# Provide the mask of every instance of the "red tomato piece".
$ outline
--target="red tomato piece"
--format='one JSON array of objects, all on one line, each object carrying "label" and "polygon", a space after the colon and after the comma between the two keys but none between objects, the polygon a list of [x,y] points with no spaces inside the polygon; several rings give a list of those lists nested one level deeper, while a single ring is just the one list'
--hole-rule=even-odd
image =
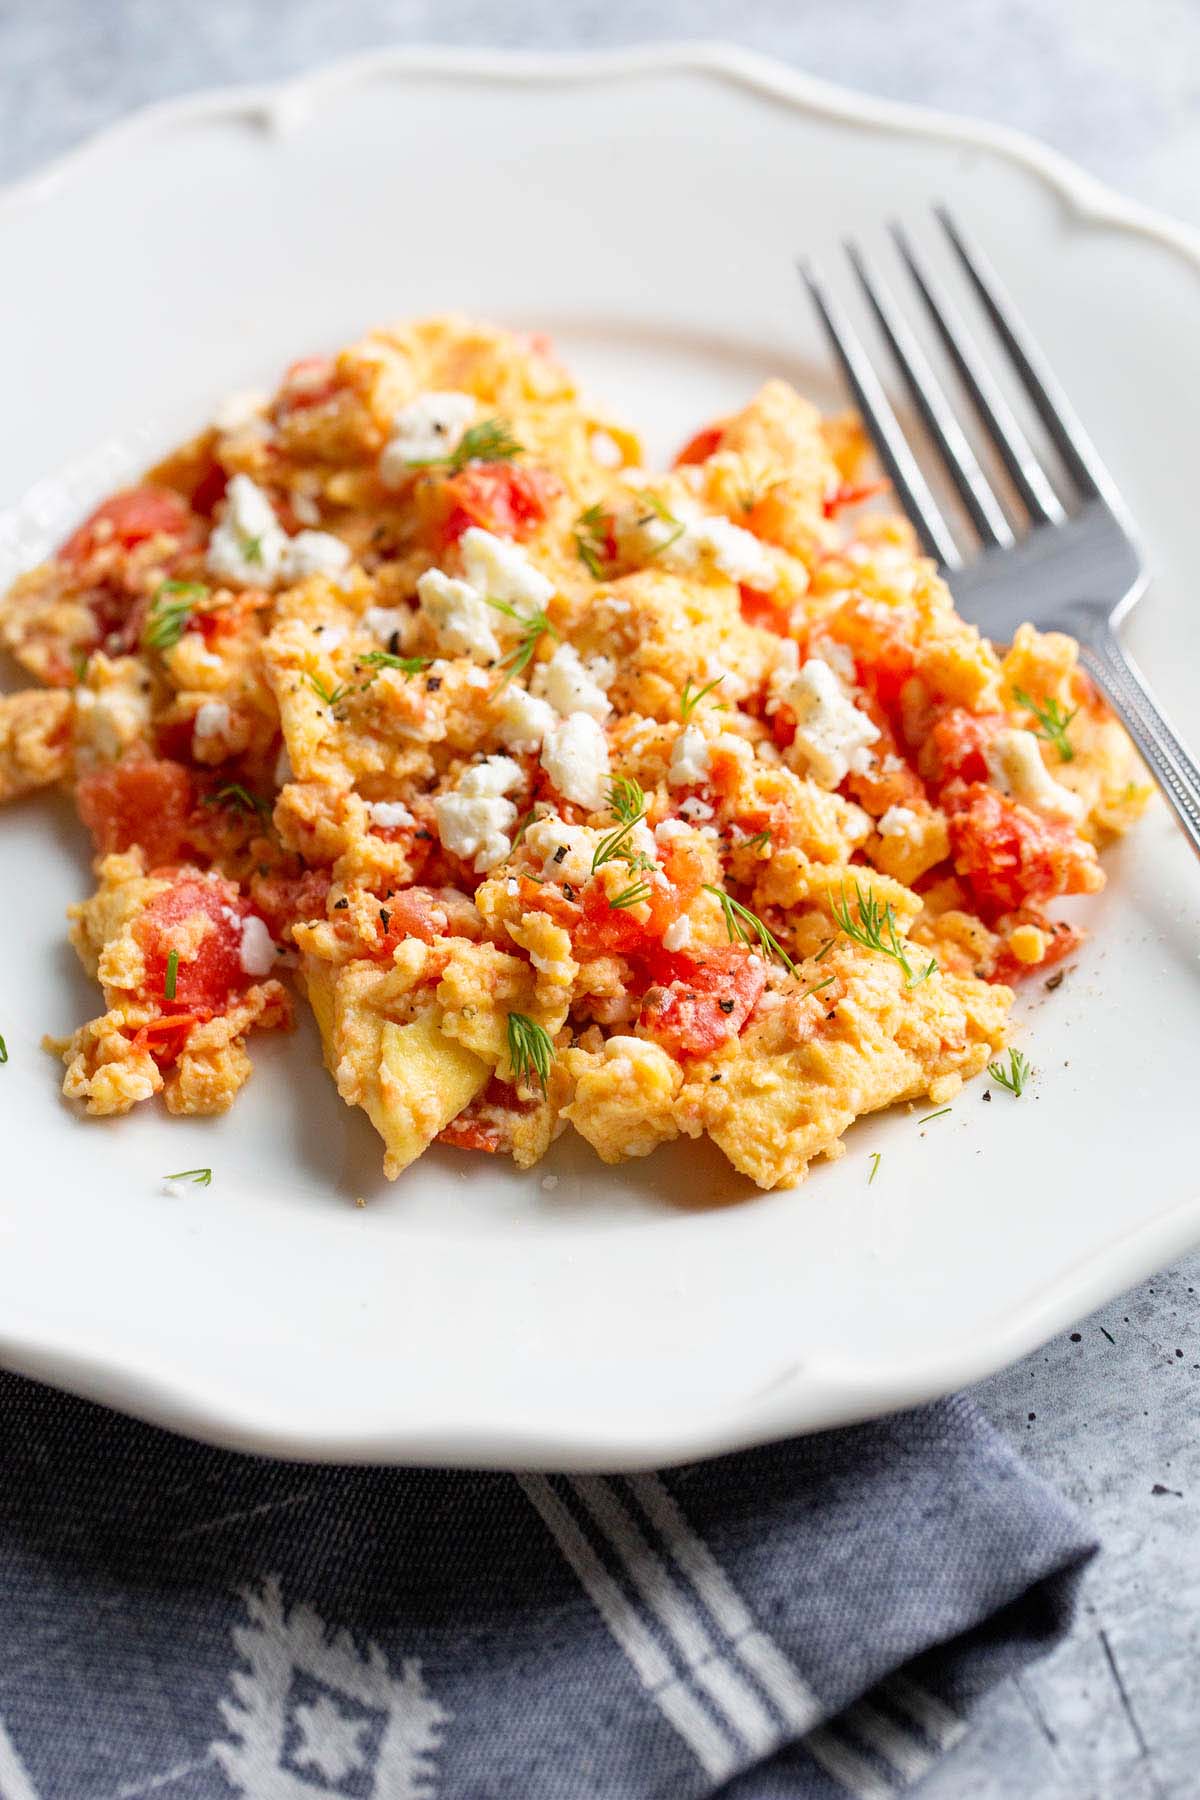
[{"label": "red tomato piece", "polygon": [[472,462],[447,480],[445,487],[453,506],[445,527],[446,542],[456,541],[470,525],[479,525],[501,536],[522,540],[531,536],[546,519],[549,505],[563,490],[558,477],[549,470],[503,462]]},{"label": "red tomato piece", "polygon": [[823,502],[823,511],[826,518],[832,518],[847,508],[861,503],[886,490],[889,485],[888,481],[882,479],[858,484],[843,482],[830,494],[826,496]]},{"label": "red tomato piece", "polygon": [[787,611],[776,603],[771,596],[745,584],[740,584],[739,589],[741,614],[748,624],[785,634],[787,623]]},{"label": "red tomato piece", "polygon": [[1080,838],[1069,820],[1048,817],[981,783],[974,783],[951,800],[950,831],[955,869],[970,885],[982,909],[993,916],[1043,902],[1063,894],[1094,892],[1104,883],[1092,846]]},{"label": "red tomato piece", "polygon": [[1001,714],[973,714],[962,708],[954,708],[937,721],[929,735],[937,761],[935,779],[943,783],[956,778],[968,783],[987,783],[989,773],[986,758],[986,748],[998,730],[1007,726],[1008,720]]},{"label": "red tomato piece", "polygon": [[438,1141],[459,1148],[495,1154],[501,1150],[500,1133],[495,1125],[464,1117],[452,1121],[438,1133]]},{"label": "red tomato piece", "polygon": [[333,358],[323,355],[309,355],[296,360],[286,369],[281,386],[281,401],[287,411],[296,411],[320,404],[332,397],[338,385],[336,364]]},{"label": "red tomato piece", "polygon": [[1051,940],[1041,961],[1035,964],[1027,964],[1019,961],[1006,946],[1000,951],[990,979],[1011,986],[1025,979],[1044,975],[1076,950],[1086,937],[1086,932],[1063,921],[1052,924],[1044,918],[1035,918],[1033,922],[1052,935]]},{"label": "red tomato piece", "polygon": [[675,457],[673,467],[679,467],[704,462],[718,450],[722,439],[724,427],[718,423],[703,428],[688,441]]},{"label": "red tomato piece", "polygon": [[279,940],[293,924],[325,918],[326,901],[330,884],[330,872],[325,869],[308,869],[296,875],[273,874],[253,877],[250,887],[254,910],[263,917],[274,939]]},{"label": "red tomato piece", "polygon": [[127,851],[134,843],[143,846],[150,867],[177,862],[189,846],[189,821],[194,805],[194,789],[190,772],[177,761],[148,759],[130,759],[101,767],[82,776],[76,786],[77,811],[101,854]]},{"label": "red tomato piece", "polygon": [[740,1032],[766,986],[766,968],[745,946],[730,944],[691,954],[658,952],[650,964],[657,979],[644,998],[639,1024],[672,1054],[687,1057],[706,1057]]},{"label": "red tomato piece", "polygon": [[86,560],[101,543],[114,543],[127,550],[156,535],[186,536],[193,522],[193,515],[181,496],[170,489],[143,486],[118,492],[102,503],[63,544],[58,553],[59,561],[77,563]]},{"label": "red tomato piece", "polygon": [[[235,885],[218,877],[205,877],[195,870],[185,868],[177,873],[171,887],[152,901],[134,923],[133,932],[142,949],[145,968],[144,993],[166,1011],[210,1016],[223,1009],[232,994],[246,987],[251,979],[242,968],[240,957],[241,928],[247,909]],[[178,960],[174,996],[167,999],[165,988],[174,927],[195,919],[200,914],[209,923],[194,952]]]}]

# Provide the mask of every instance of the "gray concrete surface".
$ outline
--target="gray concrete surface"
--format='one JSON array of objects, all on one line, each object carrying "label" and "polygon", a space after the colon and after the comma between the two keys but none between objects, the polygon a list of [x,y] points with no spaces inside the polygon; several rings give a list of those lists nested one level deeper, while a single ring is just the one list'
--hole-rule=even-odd
[{"label": "gray concrete surface", "polygon": [[[743,0],[392,0],[191,0],[3,0],[0,4],[0,180],[29,169],[135,105],[205,85],[295,72],[340,52],[392,42],[456,42],[528,47],[612,45],[683,35],[729,37],[867,91],[969,112],[1032,131],[1129,193],[1200,223],[1200,6],[1193,0]],[[1037,1467],[1087,1511],[1104,1545],[1070,1641],[990,1699],[967,1742],[922,1785],[923,1800],[1168,1800],[1200,1795],[1200,1384],[1200,1256],[1193,1256],[977,1390],[980,1403]]]}]

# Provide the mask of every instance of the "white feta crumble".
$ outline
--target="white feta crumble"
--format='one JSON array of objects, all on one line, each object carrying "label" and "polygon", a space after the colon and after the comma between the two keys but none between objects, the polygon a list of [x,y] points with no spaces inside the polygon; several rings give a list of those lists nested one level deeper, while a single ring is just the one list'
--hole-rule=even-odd
[{"label": "white feta crumble", "polygon": [[673,786],[693,785],[702,783],[710,772],[711,761],[708,743],[700,729],[693,725],[687,725],[676,739],[672,749],[668,772],[668,783]]},{"label": "white feta crumble", "polygon": [[296,581],[315,575],[334,577],[344,573],[351,561],[351,550],[341,539],[331,533],[305,529],[285,541],[280,556],[280,575],[286,581]]},{"label": "white feta crumble", "polygon": [[685,531],[674,547],[672,556],[687,562],[709,561],[732,580],[769,593],[778,579],[777,567],[763,543],[751,532],[720,515],[685,519]]},{"label": "white feta crumble", "polygon": [[663,947],[669,951],[674,952],[683,950],[691,941],[691,922],[687,914],[681,914],[664,931],[662,939]]},{"label": "white feta crumble", "polygon": [[911,809],[900,805],[893,805],[887,809],[877,821],[877,830],[883,838],[893,837],[903,839],[910,843],[914,843],[919,825],[918,815]]},{"label": "white feta crumble", "polygon": [[225,737],[232,719],[228,704],[220,700],[207,700],[202,703],[195,714],[193,722],[193,734],[196,741],[202,743]]},{"label": "white feta crumble", "polygon": [[420,606],[437,631],[441,647],[451,653],[465,653],[486,661],[494,661],[500,657],[500,648],[492,626],[495,614],[471,583],[446,576],[441,570],[431,569],[422,574],[417,584]]},{"label": "white feta crumble", "polygon": [[207,549],[206,558],[209,570],[220,578],[239,585],[271,587],[279,580],[284,549],[288,541],[266,493],[249,476],[238,474],[229,482],[222,519],[212,532]]},{"label": "white feta crumble", "polygon": [[555,712],[547,700],[534,695],[515,683],[508,683],[495,702],[497,714],[496,734],[506,747],[521,752],[532,752],[540,748],[546,734],[555,722]]},{"label": "white feta crumble", "polygon": [[462,392],[428,392],[393,415],[390,437],[379,458],[379,477],[386,486],[399,486],[416,466],[445,457],[455,449],[478,411],[475,398]]},{"label": "white feta crumble", "polygon": [[1078,796],[1053,779],[1044,765],[1038,741],[1032,732],[1020,729],[1007,729],[998,733],[985,750],[990,780],[999,790],[1034,808],[1076,820],[1082,816],[1083,806]]},{"label": "white feta crumble", "polygon": [[483,873],[505,859],[511,851],[511,832],[518,816],[517,807],[504,795],[523,784],[524,777],[518,765],[508,757],[492,756],[462,772],[455,791],[435,798],[433,804],[441,841],[448,852],[472,861],[476,873]]},{"label": "white feta crumble", "polygon": [[394,637],[403,649],[414,618],[412,611],[407,607],[373,607],[367,609],[363,615],[362,622],[364,629],[382,643],[388,646]]},{"label": "white feta crumble", "polygon": [[467,686],[480,689],[489,687],[491,683],[489,678],[483,669],[473,666],[465,671],[463,679]]},{"label": "white feta crumble", "polygon": [[251,976],[260,977],[268,975],[275,966],[276,952],[274,943],[264,921],[256,915],[250,914],[242,920],[239,950],[239,963],[244,973]]},{"label": "white feta crumble", "polygon": [[619,468],[623,461],[623,453],[615,438],[606,430],[596,429],[589,436],[589,448],[592,458],[599,466],[609,470]]},{"label": "white feta crumble", "polygon": [[545,878],[580,885],[590,877],[597,838],[596,833],[586,827],[568,824],[556,815],[533,821],[528,827],[523,840],[533,857],[542,859],[541,875]]},{"label": "white feta crumble", "polygon": [[331,653],[340,648],[347,638],[347,629],[341,626],[330,626],[318,624],[314,628],[314,635],[318,636],[320,640],[318,648],[325,653]]},{"label": "white feta crumble", "polygon": [[369,804],[368,811],[372,824],[383,829],[390,829],[415,825],[414,816],[404,803],[396,801],[376,801]]},{"label": "white feta crumble", "polygon": [[463,533],[460,543],[465,578],[482,596],[522,609],[537,610],[543,608],[555,592],[554,584],[532,564],[521,547],[478,526],[472,526]]},{"label": "white feta crumble", "polygon": [[869,747],[881,736],[878,728],[845,694],[834,671],[825,662],[811,657],[796,675],[790,677],[779,687],[779,700],[790,708],[796,719],[796,736],[786,759],[828,790],[836,789],[849,772],[863,772],[869,765]]},{"label": "white feta crumble", "polygon": [[697,823],[710,820],[714,817],[714,808],[698,796],[690,796],[681,803],[679,810],[680,816],[690,822]]},{"label": "white feta crumble", "polygon": [[321,517],[320,508],[315,498],[299,489],[293,489],[291,495],[292,511],[303,526],[316,527],[320,525]]},{"label": "white feta crumble", "polygon": [[654,835],[658,844],[666,844],[689,833],[689,828],[683,820],[676,818],[666,818],[655,829]]},{"label": "white feta crumble", "polygon": [[547,735],[542,751],[541,762],[555,788],[566,799],[594,811],[602,805],[610,769],[608,746],[602,727],[589,713],[573,713],[555,725]]},{"label": "white feta crumble", "polygon": [[612,711],[605,689],[605,681],[611,682],[615,675],[615,668],[609,658],[592,658],[585,664],[571,643],[559,643],[550,659],[537,665],[533,676],[535,692],[546,700],[563,717],[582,711],[602,723]]},{"label": "white feta crumble", "polygon": [[115,760],[132,744],[147,735],[150,726],[151,710],[149,696],[141,687],[137,673],[126,674],[122,669],[122,679],[114,681],[99,693],[84,684],[75,689],[76,718],[80,736],[105,760]]}]

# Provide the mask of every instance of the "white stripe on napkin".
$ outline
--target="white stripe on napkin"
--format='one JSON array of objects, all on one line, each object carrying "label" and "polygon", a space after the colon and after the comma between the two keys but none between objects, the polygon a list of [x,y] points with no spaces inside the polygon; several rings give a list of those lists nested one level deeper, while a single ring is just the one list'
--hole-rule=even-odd
[{"label": "white stripe on napkin", "polygon": [[0,1800],[39,1800],[24,1764],[6,1730],[4,1723],[0,1718]]}]

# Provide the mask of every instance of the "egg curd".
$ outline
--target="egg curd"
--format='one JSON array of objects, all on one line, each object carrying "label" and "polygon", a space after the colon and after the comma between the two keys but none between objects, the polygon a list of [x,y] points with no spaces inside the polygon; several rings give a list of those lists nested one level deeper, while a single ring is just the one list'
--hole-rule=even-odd
[{"label": "egg curd", "polygon": [[248,1034],[289,1024],[296,989],[313,1009],[338,1094],[370,1118],[395,1177],[435,1141],[533,1164],[568,1126],[610,1164],[704,1133],[761,1188],[796,1183],[862,1113],[908,1100],[942,1105],[1003,1048],[1013,981],[1061,962],[1080,935],[1048,909],[1104,883],[1097,851],[1134,821],[1149,793],[1128,741],[1078,666],[1074,641],[1023,627],[1003,654],[963,621],[904,520],[874,508],[862,434],[851,418],[826,419],[780,380],[698,435],[665,474],[644,469],[637,438],[587,405],[547,343],[452,318],[378,331],[339,354],[294,363],[274,395],[234,395],[210,428],[104,504],[0,602],[0,640],[41,686],[0,699],[0,798],[67,783],[97,847],[98,891],[71,912],[70,939],[103,993],[103,1009],[63,1046],[65,1095],[103,1116],[158,1096],[177,1114],[223,1112],[249,1075]]}]

